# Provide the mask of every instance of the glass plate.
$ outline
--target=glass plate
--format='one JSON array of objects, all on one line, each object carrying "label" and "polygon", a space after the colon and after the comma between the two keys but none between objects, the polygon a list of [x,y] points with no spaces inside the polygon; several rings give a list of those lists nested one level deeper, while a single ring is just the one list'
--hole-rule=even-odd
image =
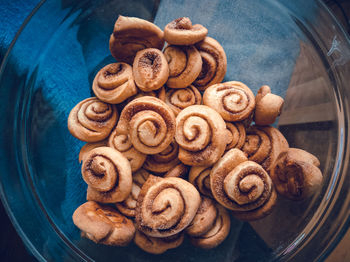
[{"label": "glass plate", "polygon": [[[272,260],[315,261],[325,258],[342,236],[348,227],[349,217],[349,117],[350,47],[348,37],[321,1],[290,1],[286,0],[248,1],[211,0],[157,1],[144,0],[138,1],[88,1],[53,0],[42,2],[35,10],[20,31],[4,59],[0,72],[0,153],[1,179],[0,190],[1,198],[14,225],[30,251],[41,261],[100,261],[110,259],[121,261],[268,261]],[[67,129],[67,117],[74,105],[92,95],[91,84],[96,72],[105,65],[114,61],[109,52],[108,41],[115,21],[119,14],[138,17],[153,21],[162,29],[169,21],[182,16],[189,16],[194,23],[201,23],[209,29],[209,35],[217,39],[225,49],[228,59],[228,69],[224,81],[235,80],[245,82],[255,93],[263,83],[271,86],[273,92],[285,98],[284,109],[276,125],[286,137],[292,147],[302,148],[316,155],[321,161],[321,169],[324,175],[324,184],[319,193],[306,201],[294,202],[279,198],[277,206],[271,215],[257,222],[243,223],[233,218],[230,235],[219,247],[207,251],[192,247],[187,239],[181,247],[156,256],[145,253],[133,244],[127,247],[110,247],[99,245],[81,237],[71,218],[75,209],[85,201],[86,185],[81,178],[78,154],[83,143],[71,136]]]}]

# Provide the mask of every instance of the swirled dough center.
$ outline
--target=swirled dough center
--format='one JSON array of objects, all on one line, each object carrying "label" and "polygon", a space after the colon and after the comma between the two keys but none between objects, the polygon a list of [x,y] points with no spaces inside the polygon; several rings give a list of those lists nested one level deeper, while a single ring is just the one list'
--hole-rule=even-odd
[{"label": "swirled dough center", "polygon": [[165,188],[155,197],[151,207],[146,210],[145,222],[150,218],[149,225],[154,225],[150,227],[162,229],[167,229],[172,227],[176,225],[179,220],[181,219],[185,208],[184,201],[180,193],[177,189],[173,188]]},{"label": "swirled dough center", "polygon": [[189,141],[195,142],[196,143],[192,143],[190,148],[185,148],[188,150],[194,151],[198,151],[203,149],[207,146],[210,141],[211,131],[210,133],[210,128],[206,120],[200,117],[196,116],[191,116],[185,120],[183,127],[183,133],[185,138]]},{"label": "swirled dough center", "polygon": [[244,110],[247,106],[249,102],[247,97],[242,90],[236,90],[228,92],[227,93],[223,98],[223,102],[224,108],[228,111],[232,113],[238,113]]},{"label": "swirled dough center", "polygon": [[114,187],[117,180],[117,175],[115,167],[113,163],[108,159],[102,156],[97,155],[92,158],[90,165],[89,171],[90,175],[88,176],[89,184],[97,190],[102,191],[108,191],[112,189]]}]

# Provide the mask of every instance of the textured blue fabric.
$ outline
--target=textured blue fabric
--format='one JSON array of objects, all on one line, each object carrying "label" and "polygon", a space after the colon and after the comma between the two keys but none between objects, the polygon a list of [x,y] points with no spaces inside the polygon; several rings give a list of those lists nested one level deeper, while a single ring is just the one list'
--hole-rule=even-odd
[{"label": "textured blue fabric", "polygon": [[0,18],[1,16],[0,25],[0,61],[3,59],[4,55],[17,32],[27,16],[30,14],[33,9],[39,2],[39,0],[31,0],[27,1],[15,0],[11,1],[1,0],[0,3]]}]

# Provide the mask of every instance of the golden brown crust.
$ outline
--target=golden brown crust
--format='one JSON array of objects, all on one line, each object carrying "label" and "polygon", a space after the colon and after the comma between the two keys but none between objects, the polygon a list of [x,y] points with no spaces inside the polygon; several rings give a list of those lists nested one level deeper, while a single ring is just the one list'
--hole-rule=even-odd
[{"label": "golden brown crust", "polygon": [[228,235],[230,231],[230,218],[228,213],[225,208],[224,208],[219,205],[217,205],[218,214],[213,225],[211,229],[204,234],[196,237],[191,237],[191,243],[196,246],[206,249],[210,249],[216,247],[224,241]]},{"label": "golden brown crust", "polygon": [[81,163],[88,152],[95,148],[105,146],[107,145],[107,140],[101,140],[103,141],[87,143],[80,149],[79,156],[79,163]]},{"label": "golden brown crust", "polygon": [[184,108],[185,108],[192,105],[200,105],[202,100],[202,97],[200,93],[193,85],[187,86],[189,87],[178,89],[168,89],[165,96],[165,101],[168,106],[172,109],[176,117]]},{"label": "golden brown crust", "polygon": [[84,100],[78,103],[71,111],[68,118],[68,129],[73,136],[80,140],[87,142],[97,142],[103,140],[108,137],[110,133],[115,125],[118,119],[118,114],[117,110],[115,106],[101,101],[95,97],[91,97]]},{"label": "golden brown crust", "polygon": [[92,88],[95,95],[101,100],[108,103],[114,104],[118,104],[124,101],[137,93],[137,89],[135,85],[134,80],[133,74],[131,66],[125,63],[112,63],[102,68],[96,75],[93,82]]},{"label": "golden brown crust", "polygon": [[91,200],[103,203],[113,203],[120,202],[126,199],[129,194],[130,194],[132,185],[132,178],[130,164],[128,160],[118,151],[109,147],[99,147],[89,151],[85,158],[84,158],[81,170],[84,181],[88,184],[87,196],[87,200]]},{"label": "golden brown crust", "polygon": [[211,167],[201,166],[197,166],[195,167],[191,167],[189,174],[189,182],[193,184],[198,190],[200,193],[204,195],[209,197],[213,197],[212,194],[210,184],[210,175]]},{"label": "golden brown crust", "polygon": [[221,45],[214,39],[210,37],[206,37],[204,40],[196,44],[195,46],[199,52],[202,58],[202,68],[200,73],[196,80],[192,84],[201,91],[203,91],[208,87],[215,84],[222,82],[226,73],[227,67],[227,60],[225,52]]},{"label": "golden brown crust", "polygon": [[128,134],[134,147],[139,151],[145,154],[156,154],[161,152],[167,148],[174,138],[175,130],[175,116],[171,109],[162,101],[156,98],[148,96],[135,99],[126,105],[121,113],[120,119],[116,128],[121,134]]},{"label": "golden brown crust", "polygon": [[245,154],[240,150],[235,148],[226,152],[223,156],[213,167],[210,172],[210,186],[212,193],[213,197],[223,206],[232,210],[236,206],[226,195],[224,185],[224,181],[226,177],[235,167],[244,162],[248,160]]},{"label": "golden brown crust", "polygon": [[228,82],[212,85],[206,89],[203,95],[203,103],[208,106],[214,109],[222,116],[224,120],[229,121],[241,121],[249,117],[254,109],[255,105],[255,98],[253,92],[244,84],[240,82],[236,81],[232,81]]},{"label": "golden brown crust", "polygon": [[135,218],[137,229],[149,236],[156,237],[166,237],[174,235],[185,229],[192,221],[198,209],[201,200],[198,192],[192,184],[180,178],[173,177],[163,178],[150,175],[150,176],[142,188],[138,198]]},{"label": "golden brown crust", "polygon": [[169,177],[178,177],[183,179],[187,179],[188,171],[189,167],[181,163],[172,168],[163,176],[164,178]]},{"label": "golden brown crust", "polygon": [[88,201],[80,206],[76,209],[73,215],[73,222],[78,228],[82,230],[82,235],[87,238],[97,243],[101,243],[107,245],[120,246],[124,246],[128,244],[133,238],[135,233],[135,228],[132,221],[128,219],[110,207],[100,205],[93,201]]},{"label": "golden brown crust", "polygon": [[110,135],[108,141],[108,146],[113,148],[117,150],[123,154],[128,160],[130,163],[132,173],[133,172],[134,172],[141,168],[145,161],[147,156],[139,151],[133,147],[132,143],[128,135],[119,133],[115,128]]},{"label": "golden brown crust", "polygon": [[202,200],[200,205],[195,216],[190,225],[186,228],[186,232],[188,235],[196,237],[196,236],[200,236],[208,232],[213,226],[215,221],[218,214],[218,211],[213,200],[209,198],[205,197],[202,197]]},{"label": "golden brown crust", "polygon": [[153,48],[148,48],[137,52],[136,56],[133,63],[133,73],[136,84],[139,89],[145,92],[150,92],[150,91],[159,89],[165,84],[168,79],[169,73],[168,63],[164,55],[160,50]]},{"label": "golden brown crust", "polygon": [[139,18],[133,17],[126,17],[120,15],[117,20],[114,26],[114,30],[110,38],[109,45],[110,50],[112,55],[117,61],[124,62],[132,64],[135,56],[138,51],[143,49],[150,48],[156,48],[161,50],[164,44],[163,31],[158,27],[154,24],[148,21]]},{"label": "golden brown crust", "polygon": [[256,98],[256,105],[254,115],[254,120],[256,125],[269,125],[273,124],[278,116],[280,115],[284,102],[283,98],[274,94],[272,94],[270,88],[267,86],[262,86],[259,90],[257,95]]},{"label": "golden brown crust", "polygon": [[252,126],[247,131],[246,137],[246,141],[242,149],[248,156],[249,160],[254,161],[261,165],[268,172],[270,172],[271,167],[274,162],[277,158],[280,153],[287,150],[289,147],[287,140],[284,137],[279,130],[273,127],[269,126],[264,127]]},{"label": "golden brown crust", "polygon": [[238,213],[249,212],[241,217],[248,219],[258,219],[270,213],[271,210],[275,204],[276,200],[273,193],[274,191],[272,180],[264,169],[258,164],[252,161],[245,161],[245,157],[243,153],[237,149],[232,149],[214,166],[211,172],[211,186],[214,198],[223,206]]},{"label": "golden brown crust", "polygon": [[192,25],[191,20],[187,17],[181,17],[172,21],[165,26],[164,31],[164,38],[169,44],[178,45],[192,45],[202,40],[207,36],[208,30],[203,26],[199,24]]},{"label": "golden brown crust", "polygon": [[303,150],[294,148],[289,148],[287,151],[280,153],[277,159],[272,166],[270,174],[278,193],[292,200],[302,200],[311,196],[321,187],[323,178],[322,173],[318,167],[320,162],[315,156]]},{"label": "golden brown crust", "polygon": [[124,215],[128,216],[129,217],[135,217],[136,213],[136,210],[135,212],[138,197],[139,193],[141,190],[142,186],[146,181],[150,174],[145,170],[144,169],[140,169],[135,173],[133,175],[133,180],[131,192],[127,198],[122,202],[116,203],[116,206],[119,211]]},{"label": "golden brown crust", "polygon": [[164,150],[161,152],[157,154],[152,155],[148,155],[146,160],[143,166],[145,169],[158,174],[167,172],[172,168],[179,164],[178,154],[179,148],[178,144],[174,141],[172,141],[170,145]]},{"label": "golden brown crust", "polygon": [[184,233],[180,233],[169,237],[164,238],[152,237],[148,236],[141,232],[142,231],[137,230],[135,236],[134,241],[136,245],[146,252],[153,254],[161,254],[165,252],[169,249],[173,249],[176,248],[181,245],[184,239]]},{"label": "golden brown crust", "polygon": [[241,149],[245,142],[246,134],[246,130],[243,124],[239,122],[235,122],[231,123],[230,122],[226,122],[226,126],[228,131],[228,138],[229,136],[228,142],[226,147],[226,151],[233,148]]},{"label": "golden brown crust", "polygon": [[215,110],[203,105],[194,105],[186,108],[179,113],[176,119],[176,131],[175,138],[180,147],[179,152],[179,157],[180,161],[187,165],[196,166],[209,166],[215,163],[222,155],[226,146],[226,140],[222,139],[226,133],[226,126],[224,121],[220,115]]},{"label": "golden brown crust", "polygon": [[244,212],[236,211],[232,211],[232,215],[236,218],[240,220],[247,221],[252,221],[256,220],[261,219],[272,213],[273,209],[277,202],[277,194],[275,188],[276,187],[273,187],[270,198],[269,199],[264,205],[259,208],[255,210],[249,211],[242,211]]},{"label": "golden brown crust", "polygon": [[170,45],[164,50],[164,54],[168,62],[169,66],[169,77],[166,83],[167,86],[171,88],[185,88],[191,84],[197,78],[201,71],[202,67],[202,61],[201,56],[197,49],[193,46],[174,46]]}]

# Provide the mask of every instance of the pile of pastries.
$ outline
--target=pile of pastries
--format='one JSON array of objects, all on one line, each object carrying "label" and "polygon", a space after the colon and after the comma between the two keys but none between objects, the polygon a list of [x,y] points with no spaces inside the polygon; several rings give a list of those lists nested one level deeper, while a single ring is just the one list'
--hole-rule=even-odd
[{"label": "pile of pastries", "polygon": [[74,224],[81,230],[83,236],[101,244],[123,246],[133,241],[146,252],[158,254],[181,245],[186,235],[195,246],[207,249],[215,247],[224,241],[230,230],[230,215],[245,221],[261,219],[271,213],[279,194],[292,200],[303,200],[316,192],[322,183],[322,174],[319,168],[320,162],[315,156],[301,149],[289,148],[288,142],[278,129],[271,126],[279,115],[284,102],[282,98],[272,93],[268,86],[262,86],[256,95],[243,83],[238,81],[223,82],[227,67],[227,59],[223,48],[216,40],[208,36],[208,31],[203,25],[193,24],[188,17],[179,18],[171,22],[162,30],[154,24],[138,18],[119,16],[109,42],[111,54],[118,62],[107,65],[98,72],[91,86],[95,96],[81,101],[71,110],[68,120],[68,129],[74,137],[88,143],[82,147],[79,155],[82,176],[87,185],[87,202],[78,207],[73,215]]}]

